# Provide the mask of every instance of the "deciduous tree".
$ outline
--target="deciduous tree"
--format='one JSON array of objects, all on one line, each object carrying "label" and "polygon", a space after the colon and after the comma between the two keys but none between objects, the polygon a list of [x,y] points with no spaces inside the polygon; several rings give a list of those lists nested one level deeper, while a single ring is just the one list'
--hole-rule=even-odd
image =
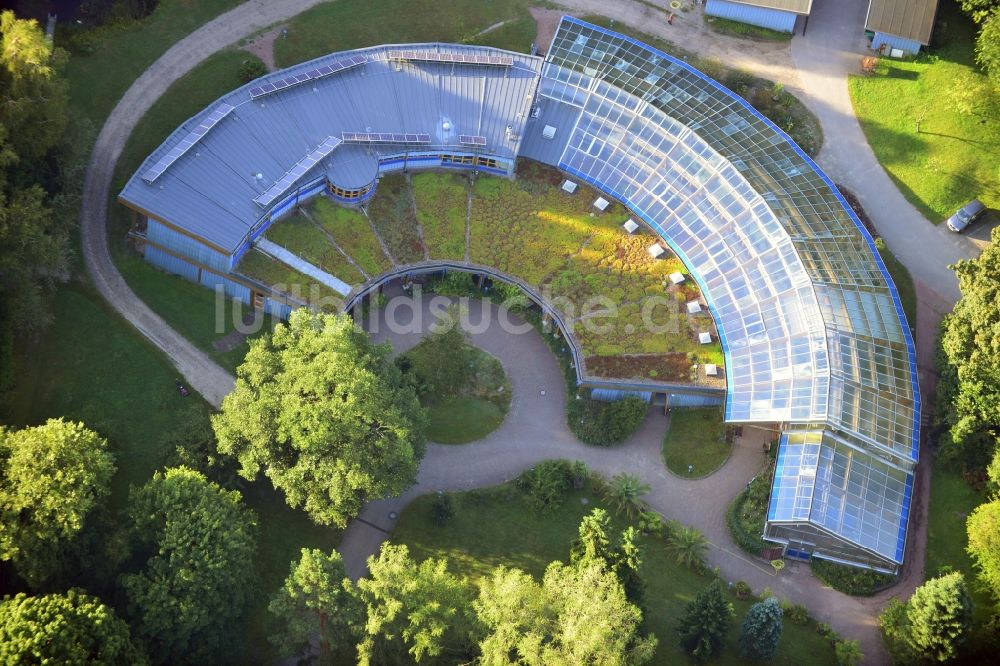
[{"label": "deciduous tree", "polygon": [[141,563],[141,569],[122,577],[134,629],[150,646],[150,655],[158,662],[191,662],[210,660],[219,650],[250,596],[254,577],[255,517],[243,504],[240,493],[223,489],[196,471],[180,467],[156,473],[151,481],[131,494],[129,512],[136,551],[133,559]]},{"label": "deciduous tree", "polygon": [[279,648],[284,656],[294,657],[306,653],[313,637],[319,637],[321,654],[329,654],[331,646],[340,647],[353,644],[363,623],[361,606],[347,577],[341,557],[336,551],[326,554],[318,550],[302,548],[299,561],[292,563],[290,572],[283,586],[272,598],[268,607],[279,623],[280,629],[271,639]]},{"label": "deciduous tree", "polygon": [[983,21],[979,34],[976,40],[976,59],[999,92],[1000,90],[1000,6],[992,10]]},{"label": "deciduous tree", "polygon": [[963,11],[971,17],[975,21],[980,23],[987,19],[990,14],[997,8],[1000,7],[1000,0],[958,0]]},{"label": "deciduous tree", "polygon": [[368,560],[369,575],[357,582],[359,596],[366,608],[367,618],[363,639],[358,646],[359,662],[363,664],[399,663],[408,654],[415,662],[447,654],[460,661],[469,655],[471,644],[471,619],[469,615],[473,593],[466,581],[448,572],[446,560],[429,558],[418,565],[410,558],[407,546],[384,544],[378,558],[372,557]]},{"label": "deciduous tree", "polygon": [[678,629],[683,649],[698,662],[704,662],[717,655],[722,648],[731,622],[735,615],[733,605],[726,597],[720,581],[716,579],[696,596],[687,606],[685,615],[682,619]]},{"label": "deciduous tree", "polygon": [[940,403],[946,406],[945,422],[950,428],[947,446],[959,451],[960,458],[965,464],[983,468],[990,461],[1000,430],[1000,312],[1000,230],[993,230],[994,244],[983,251],[977,259],[960,261],[954,268],[958,277],[962,296],[944,322],[942,340],[943,361]]},{"label": "deciduous tree", "polygon": [[978,506],[967,518],[968,550],[978,569],[978,577],[996,596],[1000,597],[1000,499],[995,499]]},{"label": "deciduous tree", "polygon": [[238,369],[236,387],[223,403],[221,413],[212,419],[220,452],[237,457],[243,477],[254,479],[261,470],[284,495],[290,507],[303,508],[317,524],[345,526],[366,500],[398,495],[413,483],[425,448],[424,432],[426,417],[413,390],[390,359],[389,345],[374,345],[347,315],[314,314],[303,308],[292,313],[288,324],[277,325],[272,335],[254,341],[243,365]]},{"label": "deciduous tree", "polygon": [[132,640],[128,625],[98,599],[78,590],[71,590],[64,594],[51,594],[33,597],[22,594],[5,598],[0,604],[0,664],[86,664],[116,666],[125,664],[139,666],[148,663],[146,656],[140,647]]},{"label": "deciduous tree", "polygon": [[554,561],[548,568],[541,585],[519,570],[500,567],[481,586],[480,594],[474,605],[477,617],[488,631],[480,643],[482,663],[487,665],[520,664],[527,666],[575,666],[579,664],[642,664],[651,661],[656,645],[656,637],[640,635],[642,612],[626,599],[622,587],[613,574],[597,564],[568,566]]},{"label": "deciduous tree", "polygon": [[0,428],[0,559],[12,561],[20,575],[31,585],[36,587],[53,577],[65,564],[66,548],[80,532],[88,515],[106,498],[115,466],[105,440],[82,424],[50,419],[45,425],[13,431]]}]

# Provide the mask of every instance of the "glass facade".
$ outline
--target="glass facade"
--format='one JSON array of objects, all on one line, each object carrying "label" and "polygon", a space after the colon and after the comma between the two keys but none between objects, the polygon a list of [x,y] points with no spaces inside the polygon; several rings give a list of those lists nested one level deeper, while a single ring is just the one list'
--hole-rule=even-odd
[{"label": "glass facade", "polygon": [[787,463],[775,482],[768,536],[783,539],[770,525],[801,523],[800,531],[826,535],[828,556],[886,568],[901,561],[908,509],[901,500],[917,459],[919,398],[912,341],[897,294],[870,237],[831,182],[788,136],[730,91],[679,60],[622,35],[565,16],[548,52],[538,91],[539,103],[575,108],[575,122],[557,166],[616,197],[660,233],[682,258],[702,287],[719,330],[727,360],[727,421],[780,423],[786,428],[813,428],[805,434],[783,436],[778,457]]}]

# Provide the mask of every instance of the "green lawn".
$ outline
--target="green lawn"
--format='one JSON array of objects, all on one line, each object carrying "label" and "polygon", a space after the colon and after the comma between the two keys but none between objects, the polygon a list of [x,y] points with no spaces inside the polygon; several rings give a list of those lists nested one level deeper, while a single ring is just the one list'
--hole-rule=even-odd
[{"label": "green lawn", "polygon": [[895,256],[887,247],[882,238],[876,240],[876,246],[883,261],[896,287],[908,324],[912,328],[916,327],[917,307],[917,299],[915,287],[909,270]]},{"label": "green lawn", "polygon": [[[944,220],[973,197],[979,197],[989,208],[1000,208],[1000,93],[991,93],[986,77],[975,67],[973,51],[975,29],[953,2],[941,2],[935,36],[936,48],[912,62],[882,58],[874,76],[850,76],[849,87],[855,111],[876,156],[907,198],[935,225]],[[983,100],[970,108],[969,99]],[[916,127],[916,120],[921,120],[919,133]]]},{"label": "green lawn", "polygon": [[239,273],[294,296],[314,306],[330,311],[338,311],[343,301],[343,297],[326,286],[316,282],[311,278],[273,259],[254,248],[245,254],[235,270]]},{"label": "green lawn", "polygon": [[[92,43],[91,49],[74,49],[66,71],[70,84],[70,99],[73,110],[87,118],[99,129],[107,116],[123,94],[137,77],[164,52],[185,36],[220,14],[240,4],[241,0],[160,0],[154,13],[146,19],[123,29],[115,28],[102,28],[88,41]],[[56,42],[63,37],[59,34]]]},{"label": "green lawn", "polygon": [[426,435],[430,441],[442,444],[464,444],[481,439],[497,428],[504,420],[504,412],[495,403],[485,399],[467,396],[463,396],[428,403],[429,424]]},{"label": "green lawn", "polygon": [[[532,511],[512,484],[495,488],[453,495],[457,514],[446,526],[437,526],[430,517],[432,495],[421,496],[403,511],[392,537],[392,542],[406,544],[415,558],[448,557],[449,569],[476,582],[500,564],[519,567],[539,579],[550,561],[568,559],[570,543],[575,538],[580,520],[596,506],[605,505],[591,489],[569,492],[563,505],[544,517]],[[646,585],[645,602],[647,607],[645,629],[658,635],[659,643],[654,664],[687,663],[676,638],[677,625],[686,605],[710,580],[678,565],[668,554],[661,539],[645,538],[642,573]],[[771,664],[834,664],[832,647],[811,627],[786,622],[778,651]],[[732,625],[724,655],[711,663],[740,664],[737,645],[740,623],[751,603],[732,598],[738,616]],[[616,533],[626,526],[610,509],[613,519],[613,529]]]},{"label": "green lawn", "polygon": [[[215,292],[177,276],[166,274],[138,257],[130,257],[119,260],[118,266],[132,290],[149,306],[168,321],[181,334],[211,356],[217,362],[232,373],[243,360],[250,346],[247,341],[228,351],[218,351],[212,344],[235,329],[235,322],[239,322],[253,311],[249,307],[226,298],[223,302],[224,306],[221,322],[217,318],[220,314],[216,309],[217,297]],[[262,318],[259,331],[249,337],[258,337],[271,329],[274,323],[269,315]]]},{"label": "green lawn", "polygon": [[673,409],[670,415],[670,423],[664,438],[662,452],[665,464],[670,471],[680,476],[691,478],[703,477],[715,471],[725,463],[732,451],[732,443],[725,440],[725,430],[720,409],[712,407],[692,409]]},{"label": "green lawn", "polygon": [[[966,527],[966,519],[973,509],[986,499],[983,494],[971,488],[959,473],[937,464],[932,472],[925,568],[925,577],[933,577],[946,567],[963,572],[968,583],[974,606],[974,630],[969,647],[970,657],[977,654],[985,659],[988,654],[992,657],[991,642],[985,634],[984,626],[991,618],[995,606],[990,594],[976,582],[976,570],[966,549],[968,542]],[[970,659],[967,663],[976,663],[975,659]]]},{"label": "green lawn", "polygon": [[275,54],[278,65],[284,67],[333,52],[386,43],[431,42],[452,42],[483,43],[504,48],[527,50],[533,38],[527,39],[529,30],[525,22],[516,22],[480,37],[476,34],[496,23],[510,19],[528,19],[527,0],[382,0],[375,2],[364,0],[339,0],[320,5],[301,14],[288,23],[288,38],[276,41]]}]

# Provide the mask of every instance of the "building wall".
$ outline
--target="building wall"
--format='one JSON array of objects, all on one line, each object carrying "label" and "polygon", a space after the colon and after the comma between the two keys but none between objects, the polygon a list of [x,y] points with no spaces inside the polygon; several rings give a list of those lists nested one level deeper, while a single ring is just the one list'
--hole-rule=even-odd
[{"label": "building wall", "polygon": [[209,247],[200,241],[180,233],[153,219],[149,219],[147,223],[146,237],[151,241],[175,254],[181,255],[190,259],[195,263],[204,265],[221,272],[227,272],[231,266],[231,258]]},{"label": "building wall", "polygon": [[708,0],[705,7],[705,14],[793,34],[797,17],[795,13],[760,7],[724,0]]},{"label": "building wall", "polygon": [[901,37],[879,32],[876,32],[872,40],[871,48],[874,50],[880,50],[885,44],[885,54],[888,56],[891,48],[897,48],[903,50],[906,55],[913,55],[918,54],[922,46],[919,42]]},{"label": "building wall", "polygon": [[[194,264],[163,249],[147,243],[144,249],[144,257],[148,262],[165,271],[182,277],[192,282],[211,289],[221,286],[228,297],[250,306],[252,297],[251,289],[248,285]],[[283,302],[265,296],[263,308],[265,313],[286,320],[293,308]]]}]

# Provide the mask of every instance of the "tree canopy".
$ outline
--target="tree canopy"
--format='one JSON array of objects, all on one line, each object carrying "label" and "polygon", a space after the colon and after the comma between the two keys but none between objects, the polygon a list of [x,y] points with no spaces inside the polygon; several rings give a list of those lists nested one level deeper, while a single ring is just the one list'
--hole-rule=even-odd
[{"label": "tree canopy", "polygon": [[292,563],[290,572],[283,586],[272,598],[268,607],[270,612],[278,621],[281,629],[272,636],[272,642],[278,646],[283,656],[293,657],[306,653],[314,636],[319,636],[321,653],[329,654],[331,647],[353,646],[362,624],[362,608],[346,575],[342,559],[336,551],[326,554],[318,550],[303,548],[299,560]]},{"label": "tree canopy", "polygon": [[755,661],[765,661],[772,657],[777,648],[783,628],[783,612],[776,598],[772,597],[757,603],[750,607],[745,617],[740,638],[741,655],[745,658]]},{"label": "tree canopy", "polygon": [[156,661],[175,662],[204,660],[216,652],[235,618],[239,616],[251,593],[254,576],[255,520],[253,513],[244,507],[240,493],[223,489],[196,471],[180,467],[156,473],[151,481],[131,494],[129,512],[139,571],[122,576],[134,628],[150,647],[150,654]]},{"label": "tree canopy", "polygon": [[909,642],[915,653],[924,661],[944,663],[954,660],[959,655],[959,650],[969,635],[972,619],[972,605],[962,573],[956,572],[948,575],[928,580],[915,591],[907,605],[907,617],[909,629]]},{"label": "tree canopy", "polygon": [[984,17],[976,43],[976,59],[996,88],[1000,91],[1000,6],[996,6]]},{"label": "tree canopy", "polygon": [[944,452],[959,456],[965,464],[984,468],[991,458],[1000,432],[1000,229],[994,229],[993,243],[977,259],[961,261],[954,266],[962,295],[951,313],[944,319],[942,341],[942,377],[939,402],[945,410],[944,421],[950,428]]},{"label": "tree canopy", "polygon": [[981,23],[986,20],[995,9],[1000,8],[1000,0],[958,0],[963,11],[971,17],[976,22]]},{"label": "tree canopy", "polygon": [[582,519],[579,529],[578,537],[571,546],[570,559],[572,563],[582,566],[599,565],[616,576],[622,585],[628,599],[632,604],[641,605],[644,587],[639,571],[641,564],[641,551],[638,530],[631,526],[624,530],[616,544],[612,544],[608,532],[610,525],[610,518],[605,510],[597,508]]},{"label": "tree canopy", "polygon": [[37,596],[18,595],[5,598],[0,604],[0,664],[36,664],[97,665],[118,666],[124,664],[139,666],[148,662],[143,650],[132,640],[127,624],[99,600],[79,590],[71,590],[66,593]]},{"label": "tree canopy", "polygon": [[978,569],[979,577],[995,596],[1000,597],[1000,499],[994,499],[975,508],[967,519],[968,551],[972,557]]},{"label": "tree canopy", "polygon": [[648,663],[651,659],[657,643],[655,636],[640,634],[642,612],[627,600],[623,588],[615,576],[596,563],[573,565],[554,562],[548,567],[541,585],[521,570],[499,567],[481,585],[480,594],[474,605],[475,613],[487,632],[480,642],[481,663],[489,666],[515,663],[527,666],[574,666],[578,664],[605,664],[628,665]]},{"label": "tree canopy", "polygon": [[66,547],[81,531],[88,514],[106,498],[115,468],[106,440],[80,423],[50,419],[46,424],[15,431],[0,428],[0,559],[12,561],[20,575],[32,586],[37,587],[50,578],[63,566]]},{"label": "tree canopy", "polygon": [[70,252],[69,229],[74,216],[53,214],[44,171],[44,159],[62,140],[67,123],[68,85],[60,73],[66,59],[65,53],[50,46],[37,22],[17,19],[11,10],[0,13],[0,324],[25,332],[36,330],[51,320],[44,296],[54,283],[68,274]]},{"label": "tree canopy", "polygon": [[685,615],[682,619],[678,630],[680,635],[681,645],[698,663],[707,661],[720,652],[724,644],[730,625],[735,613],[732,603],[728,601],[720,581],[716,579],[706,588],[699,593],[687,606]]},{"label": "tree canopy", "polygon": [[472,591],[466,581],[448,572],[446,560],[429,558],[418,564],[411,559],[406,545],[383,544],[379,557],[368,559],[369,575],[357,582],[358,594],[366,609],[367,619],[364,629],[364,637],[358,646],[359,664],[399,663],[406,653],[416,662],[446,654],[458,657],[467,656],[470,649]]},{"label": "tree canopy", "polygon": [[212,419],[220,452],[237,457],[242,475],[251,480],[262,470],[293,508],[302,507],[316,523],[344,527],[366,500],[398,495],[414,482],[424,450],[426,417],[413,390],[389,357],[389,345],[374,345],[347,315],[314,314],[303,308],[292,313],[288,325],[278,325],[272,334],[254,341],[244,363],[238,370],[235,390],[223,401],[222,412]]}]

